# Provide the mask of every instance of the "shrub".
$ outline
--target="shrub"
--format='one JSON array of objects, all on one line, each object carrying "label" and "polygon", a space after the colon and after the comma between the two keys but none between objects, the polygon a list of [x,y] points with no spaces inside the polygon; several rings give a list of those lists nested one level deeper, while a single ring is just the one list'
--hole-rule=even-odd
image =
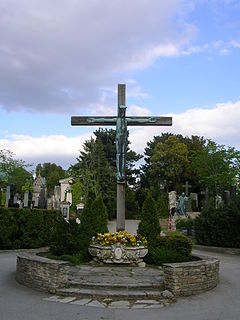
[{"label": "shrub", "polygon": [[240,234],[239,230],[240,226],[240,199],[238,198],[235,202],[221,208],[216,209],[212,206],[208,209],[204,209],[199,216],[195,219],[195,236],[197,243],[205,245],[214,246],[229,247],[233,247],[240,248]]},{"label": "shrub", "polygon": [[179,254],[187,256],[190,256],[192,252],[193,246],[193,242],[187,237],[183,235],[179,234],[176,234],[172,235],[170,234],[162,238],[161,236],[157,237],[156,247],[164,247],[171,250],[176,250]]},{"label": "shrub", "polygon": [[147,256],[147,262],[150,264],[158,265],[162,265],[164,263],[172,263],[185,262],[192,261],[192,257],[183,255],[176,250],[170,249],[163,247],[159,247],[153,248],[155,247],[150,247],[149,250],[149,252]]},{"label": "shrub", "polygon": [[93,201],[91,198],[88,198],[84,207],[81,218],[81,225],[83,230],[90,240],[92,237],[98,233],[104,233],[108,231],[107,224],[107,217],[108,219],[106,208],[104,204],[101,196],[100,196]]},{"label": "shrub", "polygon": [[3,249],[10,249],[19,248],[20,246],[20,242],[18,239],[18,226],[13,212],[8,210],[4,208],[0,208],[0,248]]},{"label": "shrub", "polygon": [[27,248],[35,248],[43,246],[49,245],[52,239],[54,231],[56,226],[56,222],[61,217],[61,213],[57,211],[38,209],[29,209],[7,208],[0,208],[0,248],[6,249]]},{"label": "shrub", "polygon": [[164,263],[171,263],[191,261],[192,259],[191,255],[193,244],[191,240],[187,237],[183,235],[179,234],[170,234],[164,237],[158,236],[154,244],[150,244],[148,254],[145,258],[144,261],[150,264],[157,265]]},{"label": "shrub", "polygon": [[153,244],[156,240],[157,236],[160,235],[161,229],[158,216],[157,214],[156,205],[154,200],[151,195],[148,195],[143,204],[143,206],[141,216],[141,220],[138,227],[138,232],[140,235],[145,237],[148,241],[149,245]]},{"label": "shrub", "polygon": [[50,247],[50,251],[51,257],[53,254],[55,258],[57,255],[60,259],[67,260],[73,263],[81,262],[89,260],[88,248],[89,242],[89,237],[86,235],[81,226],[74,221],[70,221],[68,222],[63,219],[61,219],[57,224],[56,230],[54,235],[54,239]]},{"label": "shrub", "polygon": [[176,229],[179,230],[183,228],[186,229],[190,230],[191,229],[194,227],[194,221],[190,218],[186,218],[188,219],[181,219],[176,222]]}]

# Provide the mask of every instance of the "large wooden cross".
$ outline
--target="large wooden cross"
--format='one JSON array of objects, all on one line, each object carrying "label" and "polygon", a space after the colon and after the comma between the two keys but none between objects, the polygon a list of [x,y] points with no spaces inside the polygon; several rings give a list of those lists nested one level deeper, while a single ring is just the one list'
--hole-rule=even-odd
[{"label": "large wooden cross", "polygon": [[116,227],[117,231],[121,230],[125,230],[125,190],[126,186],[125,177],[126,157],[127,137],[127,126],[172,126],[172,117],[159,117],[149,116],[133,117],[129,117],[125,115],[126,111],[126,88],[125,84],[118,84],[118,116],[75,116],[71,117],[71,124],[74,126],[101,126],[116,126],[116,153],[117,175],[117,223]]}]

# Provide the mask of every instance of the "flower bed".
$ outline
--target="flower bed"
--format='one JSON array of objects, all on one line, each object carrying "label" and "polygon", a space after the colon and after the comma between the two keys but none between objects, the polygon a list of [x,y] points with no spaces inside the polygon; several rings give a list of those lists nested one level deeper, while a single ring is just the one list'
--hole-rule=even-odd
[{"label": "flower bed", "polygon": [[148,253],[147,244],[147,240],[139,235],[132,235],[124,231],[112,233],[112,232],[101,234],[100,232],[97,236],[92,238],[92,241],[89,247],[89,253],[93,256],[95,261],[99,262],[108,263],[138,264],[143,262],[143,257]]}]

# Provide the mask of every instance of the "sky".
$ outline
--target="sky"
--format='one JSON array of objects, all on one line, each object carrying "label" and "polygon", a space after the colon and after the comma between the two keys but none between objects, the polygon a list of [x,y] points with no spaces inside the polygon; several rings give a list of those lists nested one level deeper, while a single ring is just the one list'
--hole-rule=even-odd
[{"label": "sky", "polygon": [[131,148],[142,155],[147,142],[163,132],[171,132],[185,136],[198,135],[222,144],[240,149],[240,4],[239,0],[113,0],[0,0],[0,149],[8,149],[14,153],[16,158],[35,164],[47,162],[53,162],[66,168],[75,163],[84,142],[92,136],[97,127],[71,127],[71,116],[90,115],[115,115],[117,111],[117,83],[126,83],[126,95],[127,115],[141,115],[173,116],[173,127],[138,127],[130,128]]}]

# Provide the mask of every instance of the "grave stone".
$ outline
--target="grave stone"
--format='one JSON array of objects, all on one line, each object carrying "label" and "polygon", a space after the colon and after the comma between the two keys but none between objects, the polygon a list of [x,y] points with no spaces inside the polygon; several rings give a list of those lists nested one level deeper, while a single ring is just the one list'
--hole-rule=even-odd
[{"label": "grave stone", "polygon": [[28,208],[29,206],[29,190],[27,190],[24,194],[24,199],[23,206],[24,208]]},{"label": "grave stone", "polygon": [[230,191],[229,190],[225,190],[224,193],[224,203],[226,206],[229,205],[230,199]]},{"label": "grave stone", "polygon": [[13,207],[19,208],[19,202],[20,198],[19,200],[19,195],[17,192],[15,195],[14,193],[13,200]]},{"label": "grave stone", "polygon": [[71,203],[63,201],[62,203],[61,201],[60,208],[64,219],[68,221],[69,219],[70,213],[70,209]]},{"label": "grave stone", "polygon": [[84,204],[82,203],[80,203],[76,205],[77,213],[77,218],[81,220],[81,216],[84,206]]},{"label": "grave stone", "polygon": [[38,203],[38,208],[42,209],[46,209],[47,204],[46,201],[46,193],[44,188],[42,188],[39,194]]},{"label": "grave stone", "polygon": [[172,191],[168,193],[169,197],[169,209],[170,213],[174,213],[176,210],[178,202],[177,199],[177,193],[176,191]]},{"label": "grave stone", "polygon": [[[198,211],[199,204],[198,203],[198,194],[196,193],[190,193],[190,200],[194,201],[195,205],[196,205],[196,209]],[[194,210],[195,208],[193,208],[191,209],[194,211],[196,210]]]},{"label": "grave stone", "polygon": [[14,186],[12,185],[8,185],[7,187],[6,194],[6,198],[5,207],[13,207],[14,205],[14,194],[15,194],[14,190]]},{"label": "grave stone", "polygon": [[40,176],[40,172],[38,176],[35,180],[33,184],[33,191],[32,202],[34,207],[39,208],[46,208],[46,180],[45,178]]},{"label": "grave stone", "polygon": [[5,207],[9,207],[9,202],[11,195],[11,185],[8,185],[6,191],[6,196]]},{"label": "grave stone", "polygon": [[222,207],[223,205],[223,201],[221,196],[220,195],[216,195],[215,198],[215,208],[217,209]]}]

